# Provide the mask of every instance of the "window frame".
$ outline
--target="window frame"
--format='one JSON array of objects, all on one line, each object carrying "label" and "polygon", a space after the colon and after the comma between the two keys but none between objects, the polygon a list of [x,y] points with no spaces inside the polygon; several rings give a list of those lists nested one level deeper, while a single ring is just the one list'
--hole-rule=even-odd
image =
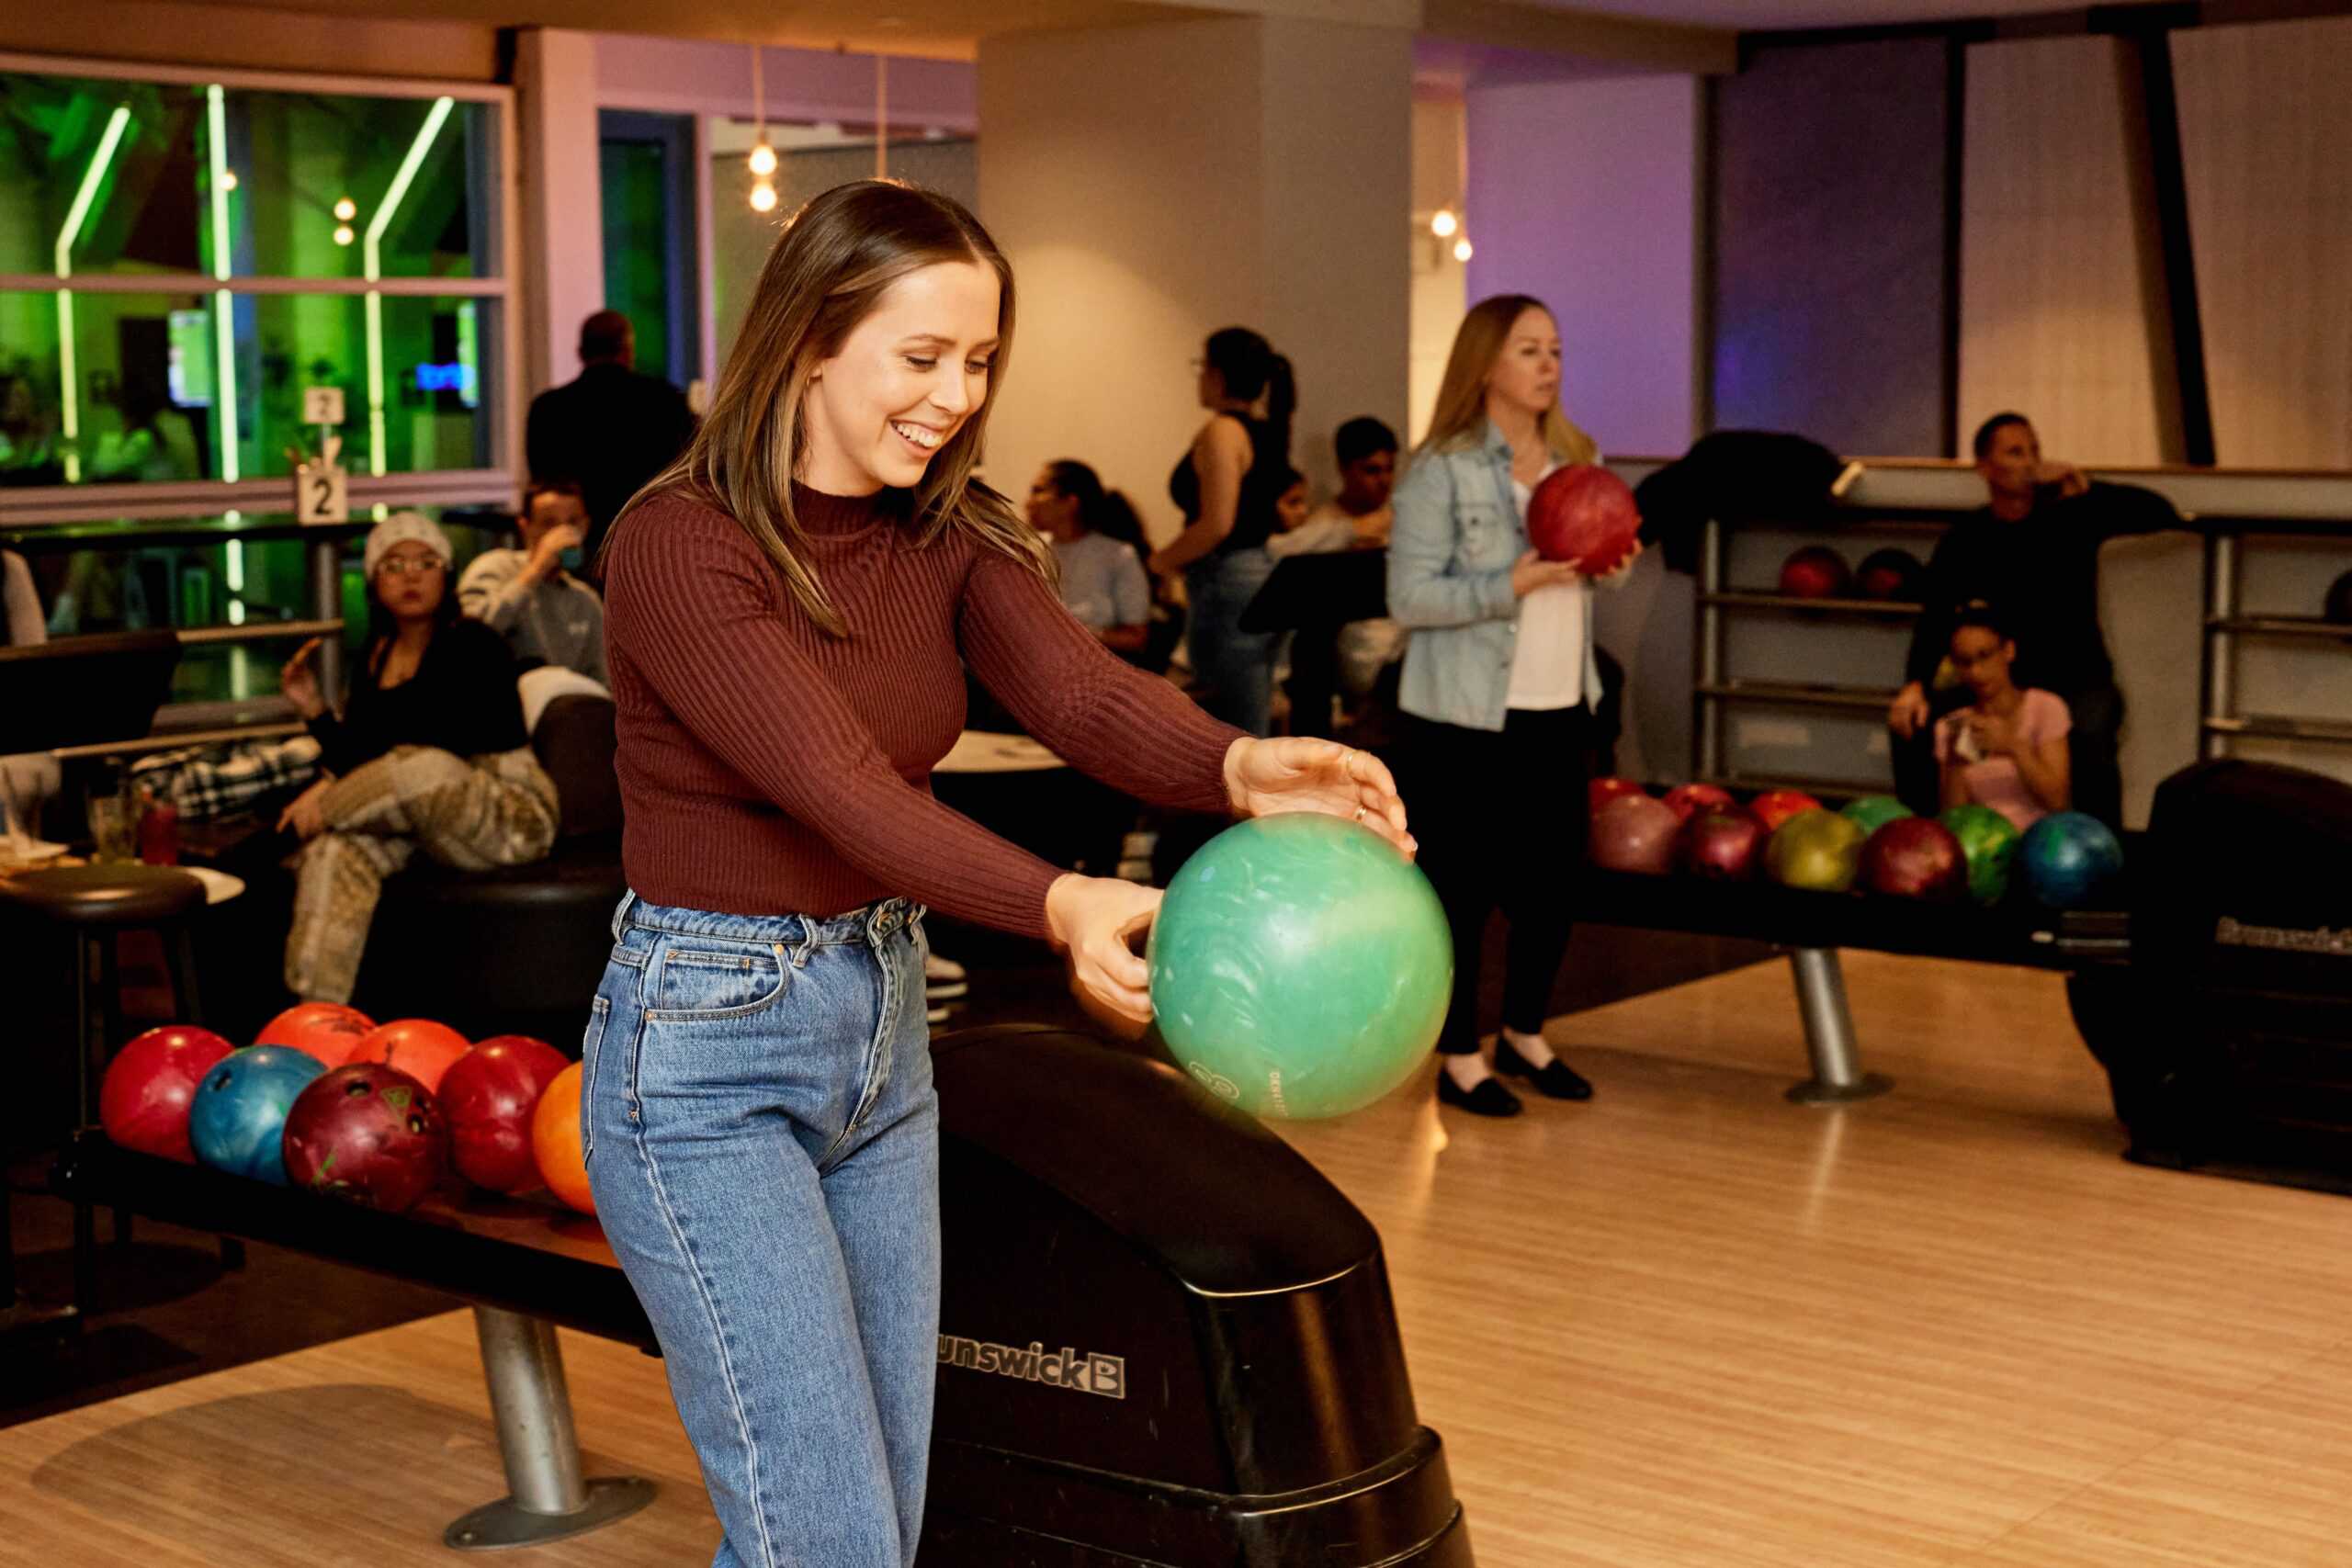
[{"label": "window frame", "polygon": [[[217,278],[203,273],[91,274],[62,290],[55,274],[0,274],[0,292],[400,297],[468,298],[495,301],[499,326],[483,345],[495,359],[482,378],[491,408],[490,467],[351,476],[348,491],[353,506],[511,504],[518,491],[523,439],[523,304],[515,266],[524,254],[517,116],[514,88],[489,83],[243,69],[209,69],[0,51],[0,73],[397,99],[449,99],[490,107],[489,154],[495,175],[485,186],[491,211],[481,215],[483,270],[480,276],[381,278],[308,278],[265,275]],[[0,490],[0,519],[13,525],[99,521],[118,517],[177,517],[240,511],[287,511],[292,479],[274,478],[36,486]],[[368,418],[365,408],[346,412],[346,424]]]}]

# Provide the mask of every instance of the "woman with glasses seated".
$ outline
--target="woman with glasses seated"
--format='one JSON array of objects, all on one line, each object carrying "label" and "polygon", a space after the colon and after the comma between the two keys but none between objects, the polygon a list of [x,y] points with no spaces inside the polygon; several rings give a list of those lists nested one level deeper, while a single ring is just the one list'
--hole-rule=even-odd
[{"label": "woman with glasses seated", "polygon": [[282,671],[282,688],[321,745],[322,779],[286,807],[277,824],[303,839],[292,927],[285,958],[285,983],[302,999],[348,1001],[382,882],[417,852],[460,870],[526,864],[546,855],[560,819],[555,788],[527,744],[513,654],[497,632],[462,615],[448,582],[453,549],[441,528],[417,513],[403,511],[375,526],[364,547],[372,622],[340,716],[330,709],[311,662],[318,640],[304,644]]}]

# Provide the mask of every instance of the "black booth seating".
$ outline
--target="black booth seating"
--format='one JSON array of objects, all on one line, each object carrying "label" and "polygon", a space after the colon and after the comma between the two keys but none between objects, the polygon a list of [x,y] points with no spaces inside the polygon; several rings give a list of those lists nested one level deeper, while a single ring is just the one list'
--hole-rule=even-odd
[{"label": "black booth seating", "polygon": [[612,944],[609,919],[626,887],[620,859],[621,805],[615,768],[615,705],[605,697],[571,694],[549,701],[532,736],[533,749],[557,787],[562,818],[549,856],[530,865],[458,872],[423,860],[388,880],[368,939],[353,1003],[378,1019],[423,1016],[445,1021],[474,1040],[506,1032],[531,1034],[574,1054]]}]

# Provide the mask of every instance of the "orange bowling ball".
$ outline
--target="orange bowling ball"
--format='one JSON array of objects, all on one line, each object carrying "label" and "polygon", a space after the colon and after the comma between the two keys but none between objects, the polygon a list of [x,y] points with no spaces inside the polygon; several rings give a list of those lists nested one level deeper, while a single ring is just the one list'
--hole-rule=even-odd
[{"label": "orange bowling ball", "polygon": [[364,1037],[376,1028],[375,1021],[355,1008],[330,1002],[306,1001],[282,1011],[260,1031],[254,1044],[283,1045],[301,1050],[332,1069],[344,1064]]},{"label": "orange bowling ball", "polygon": [[583,1213],[594,1213],[594,1203],[588,1180],[580,1133],[582,1068],[575,1062],[555,1077],[542,1094],[533,1119],[532,1134],[534,1158],[541,1177],[550,1190],[569,1206]]},{"label": "orange bowling ball", "polygon": [[438,1093],[445,1072],[470,1050],[470,1043],[462,1034],[439,1022],[424,1019],[402,1019],[378,1025],[344,1057],[345,1065],[371,1062],[390,1066],[419,1080],[429,1092]]}]

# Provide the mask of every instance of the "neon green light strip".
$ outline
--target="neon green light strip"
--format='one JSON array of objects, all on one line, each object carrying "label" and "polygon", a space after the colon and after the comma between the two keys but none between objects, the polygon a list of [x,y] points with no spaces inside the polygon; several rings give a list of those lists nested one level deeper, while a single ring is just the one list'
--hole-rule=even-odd
[{"label": "neon green light strip", "polygon": [[[234,481],[240,478],[233,297],[223,288],[213,296],[216,357],[216,419],[220,453],[219,468],[222,480]],[[213,277],[223,282],[231,276],[231,231],[228,208],[225,100],[223,86],[215,84],[207,87]]]},{"label": "neon green light strip", "polygon": [[[365,232],[363,256],[364,276],[370,282],[380,281],[380,242],[432,145],[454,108],[454,99],[446,96],[435,100]],[[368,413],[370,440],[369,472],[379,477],[387,472],[384,348],[380,291],[369,290],[365,297]]]},{"label": "neon green light strip", "polygon": [[[113,110],[53,246],[55,272],[60,280],[71,276],[71,251],[90,214],[105,176],[130,122],[129,107],[119,105]],[[59,288],[56,299],[59,327],[62,432],[65,445],[63,467],[67,483],[80,481],[78,359],[74,300],[71,289]]]}]

